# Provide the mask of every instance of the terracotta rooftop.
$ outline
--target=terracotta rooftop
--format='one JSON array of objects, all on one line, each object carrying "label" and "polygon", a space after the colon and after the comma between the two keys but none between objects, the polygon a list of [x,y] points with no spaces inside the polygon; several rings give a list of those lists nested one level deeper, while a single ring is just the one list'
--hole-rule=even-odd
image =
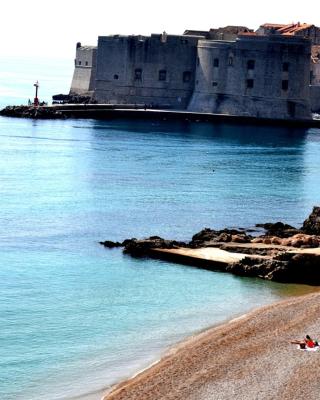
[{"label": "terracotta rooftop", "polygon": [[304,23],[302,24],[298,23],[296,24],[291,24],[281,27],[283,28],[277,29],[278,32],[282,34],[293,35],[297,32],[310,28],[313,25]]},{"label": "terracotta rooftop", "polygon": [[312,24],[302,23],[297,22],[299,23],[283,24],[278,24],[266,23],[262,25],[261,26],[261,27],[269,29],[273,29],[278,33],[284,35],[293,35],[297,32],[307,29],[313,26]]}]

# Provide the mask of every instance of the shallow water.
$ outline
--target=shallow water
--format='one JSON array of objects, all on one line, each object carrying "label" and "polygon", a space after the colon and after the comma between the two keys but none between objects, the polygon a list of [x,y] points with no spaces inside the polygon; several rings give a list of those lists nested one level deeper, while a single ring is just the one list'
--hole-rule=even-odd
[{"label": "shallow water", "polygon": [[131,375],[159,357],[165,348],[193,333],[261,305],[314,289],[304,286],[284,285],[185,267],[154,260],[139,260],[124,256],[120,249],[106,250],[97,243],[101,240],[156,235],[185,240],[204,227],[220,228],[228,226],[250,227],[257,223],[281,220],[298,226],[319,201],[319,168],[320,130],[307,130],[170,122],[69,120],[63,121],[40,121],[0,118],[0,194],[1,198],[0,229],[0,398],[4,400],[23,399],[68,399],[93,393],[92,398],[99,398],[103,388]]}]

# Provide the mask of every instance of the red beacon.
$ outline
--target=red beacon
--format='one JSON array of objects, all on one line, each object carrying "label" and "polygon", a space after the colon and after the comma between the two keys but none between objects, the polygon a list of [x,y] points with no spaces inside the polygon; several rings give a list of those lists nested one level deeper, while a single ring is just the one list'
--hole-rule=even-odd
[{"label": "red beacon", "polygon": [[36,89],[35,90],[34,106],[37,107],[39,106],[38,91],[39,86],[39,82],[37,80],[36,83],[34,85]]}]

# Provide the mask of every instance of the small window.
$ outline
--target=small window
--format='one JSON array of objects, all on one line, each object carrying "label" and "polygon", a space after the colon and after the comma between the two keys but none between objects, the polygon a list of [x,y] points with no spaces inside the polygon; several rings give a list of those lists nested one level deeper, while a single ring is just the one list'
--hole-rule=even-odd
[{"label": "small window", "polygon": [[200,62],[200,60],[198,56],[197,58],[197,66],[199,66]]},{"label": "small window", "polygon": [[289,70],[289,63],[288,62],[284,62],[282,65],[282,71],[284,72],[288,72]]},{"label": "small window", "polygon": [[141,81],[142,77],[142,69],[135,69],[134,78],[135,81]]},{"label": "small window", "polygon": [[247,79],[246,84],[247,88],[253,88],[254,86],[254,80],[252,79]]},{"label": "small window", "polygon": [[218,58],[214,58],[214,59],[213,63],[214,67],[219,67],[219,59]]},{"label": "small window", "polygon": [[81,61],[80,62],[79,60],[78,65],[81,65]]},{"label": "small window", "polygon": [[254,70],[255,68],[255,60],[248,60],[247,63],[247,69],[250,70]]},{"label": "small window", "polygon": [[189,71],[184,71],[183,74],[183,81],[184,83],[192,81],[191,80],[191,72]]},{"label": "small window", "polygon": [[158,80],[161,81],[166,81],[166,70],[161,70],[160,69],[159,74]]},{"label": "small window", "polygon": [[233,66],[233,57],[229,57],[228,60],[228,66]]},{"label": "small window", "polygon": [[212,84],[213,88],[214,87],[218,86],[218,82],[217,81],[213,81]]},{"label": "small window", "polygon": [[288,101],[287,106],[289,115],[291,116],[289,117],[295,117],[296,107],[296,103],[292,101]]},{"label": "small window", "polygon": [[282,80],[282,90],[287,91],[288,89],[288,80]]},{"label": "small window", "polygon": [[88,66],[88,61],[87,62],[86,60],[85,65]]},{"label": "small window", "polygon": [[115,80],[118,80],[119,78],[118,74],[115,74],[114,77]]}]

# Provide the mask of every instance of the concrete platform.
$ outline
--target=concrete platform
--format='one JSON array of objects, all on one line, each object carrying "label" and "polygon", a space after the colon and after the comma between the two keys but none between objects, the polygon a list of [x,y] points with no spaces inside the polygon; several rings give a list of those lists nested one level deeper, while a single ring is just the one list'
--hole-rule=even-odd
[{"label": "concrete platform", "polygon": [[265,256],[231,252],[219,249],[220,248],[206,247],[208,248],[191,249],[187,248],[169,249],[154,249],[150,250],[150,256],[156,258],[174,262],[211,270],[224,270],[228,264],[239,261],[246,257],[254,259],[267,259],[271,257]]},{"label": "concrete platform", "polygon": [[154,249],[150,250],[149,255],[154,258],[187,265],[210,270],[219,270],[224,271],[228,264],[240,261],[246,257],[251,259],[262,260],[271,259],[271,256],[265,256],[246,253],[245,250],[254,249],[275,249],[297,254],[311,254],[320,256],[320,248],[310,248],[306,249],[294,248],[287,246],[271,245],[256,243],[241,244],[237,243],[226,243],[230,247],[241,247],[244,251],[243,253],[228,251],[214,247],[209,247],[194,249],[187,248],[169,249]]}]

